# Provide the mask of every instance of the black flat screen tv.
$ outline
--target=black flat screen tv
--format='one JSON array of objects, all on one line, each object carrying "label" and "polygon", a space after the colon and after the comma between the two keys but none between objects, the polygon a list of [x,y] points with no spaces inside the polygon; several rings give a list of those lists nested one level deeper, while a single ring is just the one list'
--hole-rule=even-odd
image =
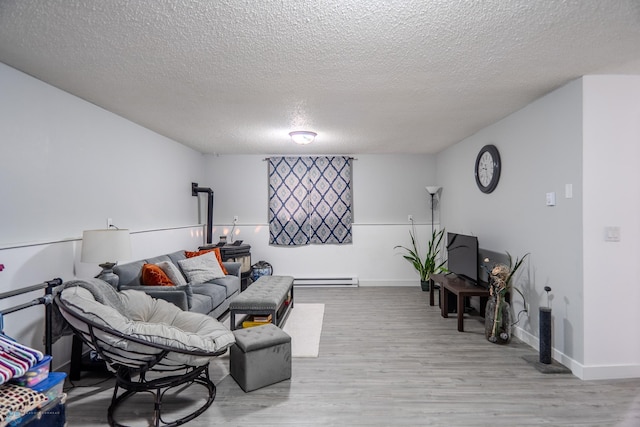
[{"label": "black flat screen tv", "polygon": [[447,235],[447,267],[450,272],[458,276],[475,284],[478,283],[479,266],[478,259],[478,239],[474,236],[448,232]]}]

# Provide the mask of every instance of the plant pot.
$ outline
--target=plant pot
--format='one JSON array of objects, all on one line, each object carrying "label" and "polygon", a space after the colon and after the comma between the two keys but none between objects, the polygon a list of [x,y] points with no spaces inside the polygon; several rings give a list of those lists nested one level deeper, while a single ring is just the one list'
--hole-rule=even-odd
[{"label": "plant pot", "polygon": [[420,283],[421,285],[422,291],[428,292],[430,289],[430,280],[422,281],[422,279]]}]

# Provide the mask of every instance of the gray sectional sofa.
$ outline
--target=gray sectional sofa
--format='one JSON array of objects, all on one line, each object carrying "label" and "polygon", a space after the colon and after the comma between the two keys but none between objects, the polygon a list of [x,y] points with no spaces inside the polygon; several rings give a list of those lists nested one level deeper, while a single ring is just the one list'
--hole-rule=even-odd
[{"label": "gray sectional sofa", "polygon": [[173,303],[184,310],[206,314],[217,319],[227,311],[230,302],[233,297],[240,293],[241,284],[240,280],[241,272],[241,263],[233,262],[223,262],[228,273],[225,277],[213,279],[204,283],[188,283],[182,286],[146,286],[141,283],[142,268],[145,263],[154,264],[164,261],[170,261],[179,269],[187,281],[187,277],[181,269],[178,261],[186,259],[185,251],[176,251],[176,252],[114,266],[113,271],[118,277],[117,290],[133,289],[143,291],[155,298],[159,298]]}]

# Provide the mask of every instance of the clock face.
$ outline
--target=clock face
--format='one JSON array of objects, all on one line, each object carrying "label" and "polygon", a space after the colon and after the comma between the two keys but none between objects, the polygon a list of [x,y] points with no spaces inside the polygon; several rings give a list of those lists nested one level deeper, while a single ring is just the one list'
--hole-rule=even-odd
[{"label": "clock face", "polygon": [[497,148],[493,145],[488,145],[483,147],[478,154],[475,165],[475,173],[476,183],[481,191],[485,193],[490,193],[495,189],[499,181],[501,165],[500,157]]}]

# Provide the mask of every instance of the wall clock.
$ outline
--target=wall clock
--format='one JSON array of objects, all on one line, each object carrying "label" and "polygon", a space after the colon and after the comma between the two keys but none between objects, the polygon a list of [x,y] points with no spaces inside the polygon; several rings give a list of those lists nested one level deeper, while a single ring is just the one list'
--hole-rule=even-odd
[{"label": "wall clock", "polygon": [[475,164],[475,177],[478,188],[484,193],[491,193],[497,186],[500,177],[501,165],[500,155],[497,149],[494,145],[485,145],[479,152]]}]

